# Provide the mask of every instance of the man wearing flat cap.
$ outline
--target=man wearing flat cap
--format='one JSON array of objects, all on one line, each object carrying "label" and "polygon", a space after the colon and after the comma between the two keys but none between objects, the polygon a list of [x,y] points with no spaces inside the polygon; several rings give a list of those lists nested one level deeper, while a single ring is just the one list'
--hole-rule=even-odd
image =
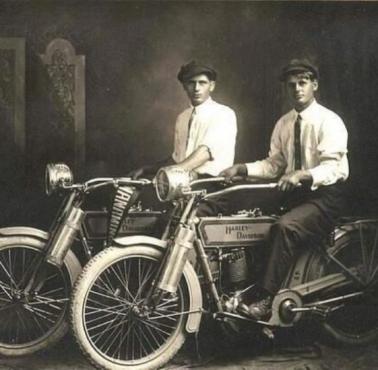
[{"label": "man wearing flat cap", "polygon": [[[198,62],[194,61],[182,66],[177,76],[183,87],[191,103],[189,107],[179,114],[176,120],[173,154],[168,158],[149,166],[145,166],[130,173],[134,178],[149,174],[155,174],[160,167],[171,165],[176,165],[193,173],[197,177],[216,176],[220,172],[233,164],[237,129],[236,116],[232,109],[213,100],[210,96],[215,89],[217,74],[214,69]],[[226,204],[219,198],[216,202],[210,201],[203,207],[199,209],[198,215],[202,216],[210,214],[224,213]]]},{"label": "man wearing flat cap", "polygon": [[279,290],[296,256],[301,248],[317,243],[322,243],[334,227],[337,218],[342,211],[344,204],[343,189],[349,173],[347,154],[347,131],[342,120],[337,114],[321,105],[315,100],[315,93],[318,88],[319,73],[317,67],[306,59],[295,59],[283,68],[280,78],[285,85],[287,94],[293,109],[279,119],[272,133],[269,156],[264,160],[243,164],[237,164],[221,172],[221,176],[229,177],[242,176],[254,179],[278,179],[278,189],[283,191],[287,212],[279,218],[271,228],[269,238],[271,249],[267,267],[262,281],[260,300],[250,305],[241,305],[241,311],[258,320],[270,318],[272,298]]}]

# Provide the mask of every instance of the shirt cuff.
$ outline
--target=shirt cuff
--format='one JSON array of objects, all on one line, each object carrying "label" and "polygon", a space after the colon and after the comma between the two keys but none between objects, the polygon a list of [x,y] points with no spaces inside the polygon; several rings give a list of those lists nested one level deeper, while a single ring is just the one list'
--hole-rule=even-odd
[{"label": "shirt cuff", "polygon": [[313,181],[312,180],[311,190],[315,190],[319,188],[319,186],[326,185],[330,185],[331,183],[330,181],[326,181],[324,175],[324,169],[323,169],[319,167],[316,167],[308,170],[310,173],[312,177]]},{"label": "shirt cuff", "polygon": [[214,159],[211,148],[207,145],[206,144],[202,144],[202,146],[206,148],[209,154],[210,158],[209,160],[211,161],[215,160]]},{"label": "shirt cuff", "polygon": [[263,174],[263,172],[260,164],[258,160],[257,162],[250,163],[246,163],[245,165],[247,169],[247,176],[262,176]]}]

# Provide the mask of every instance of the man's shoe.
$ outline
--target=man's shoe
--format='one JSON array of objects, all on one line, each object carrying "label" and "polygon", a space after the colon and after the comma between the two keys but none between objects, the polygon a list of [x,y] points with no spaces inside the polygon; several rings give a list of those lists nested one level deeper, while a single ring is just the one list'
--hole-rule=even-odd
[{"label": "man's shoe", "polygon": [[253,303],[248,306],[247,307],[244,303],[240,308],[240,309],[243,313],[252,318],[256,320],[266,320],[270,317],[271,313],[271,307],[273,298],[271,296],[267,296],[267,297],[255,303]]}]

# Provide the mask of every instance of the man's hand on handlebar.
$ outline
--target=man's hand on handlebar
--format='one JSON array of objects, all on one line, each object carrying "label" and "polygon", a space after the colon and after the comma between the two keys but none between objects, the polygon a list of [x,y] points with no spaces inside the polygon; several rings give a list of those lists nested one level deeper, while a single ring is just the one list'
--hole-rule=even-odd
[{"label": "man's hand on handlebar", "polygon": [[243,164],[236,164],[220,172],[219,176],[221,177],[225,177],[225,181],[228,182],[232,182],[237,180],[241,180],[239,179],[247,177],[247,167]]},{"label": "man's hand on handlebar", "polygon": [[307,180],[312,180],[312,176],[309,171],[303,170],[297,170],[290,173],[283,175],[280,179],[277,184],[279,190],[284,191],[291,191],[295,188],[301,186],[301,182]]},{"label": "man's hand on handlebar", "polygon": [[152,171],[152,166],[150,166],[146,165],[139,168],[135,169],[131,171],[127,174],[127,177],[131,177],[134,180],[136,180],[143,176],[144,177],[148,175],[151,175]]}]

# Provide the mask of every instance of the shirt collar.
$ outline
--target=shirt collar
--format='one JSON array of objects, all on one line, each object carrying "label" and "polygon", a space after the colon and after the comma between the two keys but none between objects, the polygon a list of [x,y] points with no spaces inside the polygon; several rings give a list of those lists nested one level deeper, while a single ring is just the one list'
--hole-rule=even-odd
[{"label": "shirt collar", "polygon": [[204,110],[210,105],[214,102],[213,101],[211,97],[209,95],[209,98],[201,104],[194,107],[191,103],[191,107],[192,109],[194,108],[196,112],[197,113],[198,113]]},{"label": "shirt collar", "polygon": [[318,104],[315,98],[314,100],[307,108],[300,112],[297,112],[295,109],[293,110],[296,118],[297,117],[299,113],[302,118],[303,119],[307,119],[311,117],[313,113],[316,109],[318,105]]}]

